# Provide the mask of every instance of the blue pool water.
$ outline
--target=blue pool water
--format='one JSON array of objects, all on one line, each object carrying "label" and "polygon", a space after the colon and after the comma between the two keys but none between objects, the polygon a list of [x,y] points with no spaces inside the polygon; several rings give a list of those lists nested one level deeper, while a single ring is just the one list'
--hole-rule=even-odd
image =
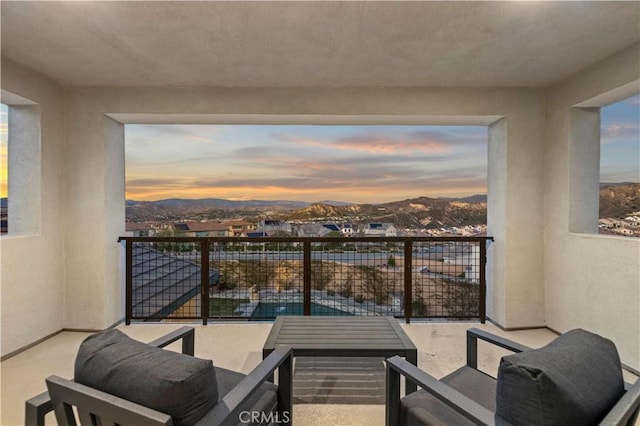
[{"label": "blue pool water", "polygon": [[[304,310],[303,303],[299,302],[280,303],[274,302],[262,302],[258,304],[251,317],[254,318],[274,318],[279,315],[304,315]],[[311,315],[316,315],[338,316],[342,315],[347,316],[353,316],[353,314],[337,309],[313,303],[311,305]]]}]

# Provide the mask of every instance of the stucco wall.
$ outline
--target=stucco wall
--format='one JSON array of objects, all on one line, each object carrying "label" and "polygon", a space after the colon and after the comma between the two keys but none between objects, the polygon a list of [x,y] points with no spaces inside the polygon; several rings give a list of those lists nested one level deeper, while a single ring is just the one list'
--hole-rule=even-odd
[{"label": "stucco wall", "polygon": [[597,197],[599,174],[599,141],[592,133],[598,132],[597,110],[591,108],[617,101],[640,91],[640,46],[636,45],[550,89],[547,110],[547,128],[545,160],[545,240],[544,269],[547,326],[562,333],[578,326],[607,336],[618,346],[623,362],[640,370],[640,239],[598,235],[594,202]]},{"label": "stucco wall", "polygon": [[[62,219],[66,210],[63,179],[64,150],[63,107],[63,89],[42,75],[16,65],[2,58],[2,89],[34,102],[33,106],[17,107],[16,115],[10,119],[10,149],[9,195],[10,203],[18,202],[10,206],[9,235],[1,237],[1,336],[3,356],[63,328],[64,296],[64,257],[63,240],[65,229]],[[22,153],[24,146],[14,146],[12,151],[12,141],[23,142],[39,137],[41,142],[32,144]],[[23,211],[22,216],[14,214]]]}]

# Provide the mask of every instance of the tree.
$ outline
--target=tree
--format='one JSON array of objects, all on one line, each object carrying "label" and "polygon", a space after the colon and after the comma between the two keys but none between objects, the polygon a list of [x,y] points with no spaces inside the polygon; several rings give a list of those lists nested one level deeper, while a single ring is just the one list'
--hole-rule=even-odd
[{"label": "tree", "polygon": [[390,287],[388,282],[378,269],[370,266],[362,265],[358,265],[357,268],[361,273],[361,278],[365,288],[369,293],[373,294],[374,302],[379,305],[386,303],[390,292]]},{"label": "tree", "polygon": [[311,262],[310,268],[311,278],[311,284],[314,289],[319,290],[324,290],[331,281],[332,275],[325,264],[321,261],[316,260]]},{"label": "tree", "polygon": [[395,259],[393,255],[390,255],[388,258],[387,263],[388,267],[396,267],[396,263]]}]

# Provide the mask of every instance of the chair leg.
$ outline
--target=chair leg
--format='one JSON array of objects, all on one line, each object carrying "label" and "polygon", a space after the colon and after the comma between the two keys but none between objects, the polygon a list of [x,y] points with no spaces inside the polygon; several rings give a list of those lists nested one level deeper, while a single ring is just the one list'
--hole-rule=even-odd
[{"label": "chair leg", "polygon": [[25,424],[28,426],[44,426],[45,422],[45,415],[53,410],[53,406],[48,392],[43,392],[43,393],[26,401],[25,408]]},{"label": "chair leg", "polygon": [[278,369],[278,417],[282,423],[280,424],[289,425],[293,424],[292,417],[293,365],[293,357],[289,356],[281,365]]},{"label": "chair leg", "polygon": [[386,372],[385,408],[385,426],[398,426],[400,422],[400,374],[387,365]]}]

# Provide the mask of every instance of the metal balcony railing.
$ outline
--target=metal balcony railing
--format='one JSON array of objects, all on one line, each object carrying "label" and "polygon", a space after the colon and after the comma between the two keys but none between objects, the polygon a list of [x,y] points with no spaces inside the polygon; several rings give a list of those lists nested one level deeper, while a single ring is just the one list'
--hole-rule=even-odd
[{"label": "metal balcony railing", "polygon": [[209,319],[270,320],[279,315],[391,315],[409,321],[413,318],[485,319],[486,297],[486,262],[489,237],[348,237],[303,238],[171,237],[120,237],[125,248],[126,266],[126,323],[136,320],[201,320],[205,325]]}]

